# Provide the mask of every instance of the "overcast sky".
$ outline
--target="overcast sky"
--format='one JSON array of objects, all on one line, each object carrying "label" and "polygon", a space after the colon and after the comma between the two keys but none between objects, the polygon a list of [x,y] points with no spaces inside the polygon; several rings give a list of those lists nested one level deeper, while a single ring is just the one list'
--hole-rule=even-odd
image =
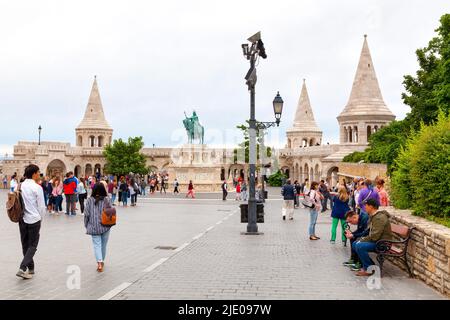
[{"label": "overcast sky", "polygon": [[417,71],[415,50],[426,45],[433,36],[442,15],[450,12],[450,0],[352,0],[204,1],[79,1],[0,1],[0,103],[3,119],[0,134],[0,153],[10,152],[18,140],[38,140],[37,127],[43,125],[42,140],[75,142],[75,128],[83,117],[93,79],[96,74],[106,116],[114,131],[114,139],[142,135],[147,146],[171,146],[181,143],[183,112],[191,113],[194,108],[206,130],[206,142],[213,144],[234,143],[236,139],[230,132],[249,117],[249,96],[243,79],[249,67],[248,62],[242,55],[241,44],[255,32],[261,31],[268,58],[259,62],[256,97],[258,121],[273,121],[272,101],[278,89],[285,102],[280,131],[272,130],[269,139],[273,144],[285,144],[285,132],[292,124],[303,78],[307,79],[310,98],[317,123],[324,133],[324,142],[338,142],[338,124],[336,118],[347,103],[363,42],[363,35],[367,34],[372,56],[385,102],[400,120],[410,110],[401,101],[403,75]]}]

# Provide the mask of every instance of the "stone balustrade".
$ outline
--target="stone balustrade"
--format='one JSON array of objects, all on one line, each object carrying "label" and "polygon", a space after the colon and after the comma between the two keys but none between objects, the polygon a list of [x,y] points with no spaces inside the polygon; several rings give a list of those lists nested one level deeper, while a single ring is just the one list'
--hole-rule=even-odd
[{"label": "stone balustrade", "polygon": [[[392,222],[410,227],[414,227],[408,247],[407,255],[408,261],[414,276],[444,294],[450,297],[450,228],[438,224],[420,217],[415,216],[408,210],[399,210],[389,206],[387,209],[391,217]],[[404,265],[397,259],[393,259],[392,262],[401,268],[405,270]]]},{"label": "stone balustrade", "polygon": [[282,158],[284,156],[293,157],[297,157],[320,156],[328,156],[328,155],[338,151],[339,149],[339,145],[323,145],[321,146],[315,146],[307,147],[292,149],[284,149],[280,150],[279,154]]}]

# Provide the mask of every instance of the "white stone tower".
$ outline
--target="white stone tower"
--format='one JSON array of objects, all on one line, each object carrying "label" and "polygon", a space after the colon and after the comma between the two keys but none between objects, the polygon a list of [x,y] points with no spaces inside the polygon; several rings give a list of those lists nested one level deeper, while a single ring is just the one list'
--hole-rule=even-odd
[{"label": "white stone tower", "polygon": [[387,125],[396,118],[395,116],[389,109],[384,102],[378,82],[371,56],[367,40],[367,35],[364,35],[364,42],[359,63],[353,85],[349,101],[341,114],[337,117],[340,127],[340,144],[348,144],[367,145],[369,136],[376,132],[381,128]]},{"label": "white stone tower", "polygon": [[84,118],[76,129],[76,146],[86,148],[103,148],[106,144],[110,144],[112,141],[113,130],[107,122],[105,117],[99,92],[97,82],[95,76],[85,113]]},{"label": "white stone tower", "polygon": [[287,147],[290,149],[297,149],[301,147],[305,147],[321,145],[322,141],[322,132],[315,122],[314,116],[309,98],[305,80],[303,80],[303,84],[294,120],[293,127],[287,131]]}]

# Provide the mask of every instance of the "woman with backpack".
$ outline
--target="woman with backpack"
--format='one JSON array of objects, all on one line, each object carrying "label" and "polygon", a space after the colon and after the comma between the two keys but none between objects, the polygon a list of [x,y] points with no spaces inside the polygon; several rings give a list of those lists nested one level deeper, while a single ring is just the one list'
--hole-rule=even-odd
[{"label": "woman with backpack", "polygon": [[318,189],[319,185],[317,182],[312,182],[311,185],[310,190],[307,195],[307,196],[313,205],[314,205],[313,208],[309,208],[310,210],[310,215],[309,234],[310,238],[308,239],[315,241],[315,240],[319,240],[320,238],[316,236],[315,231],[316,224],[319,213],[321,210],[321,202],[324,198],[320,193]]},{"label": "woman with backpack", "polygon": [[330,243],[335,245],[337,227],[340,221],[341,225],[341,229],[342,233],[341,238],[344,246],[346,246],[347,240],[345,233],[347,222],[346,224],[345,214],[350,211],[349,202],[349,196],[346,188],[341,186],[340,186],[337,194],[332,194],[333,207],[331,215],[332,219],[331,238]]},{"label": "woman with backpack", "polygon": [[91,235],[93,244],[95,257],[97,262],[97,271],[102,272],[104,267],[104,263],[106,255],[107,245],[111,226],[106,226],[102,224],[102,213],[105,208],[111,208],[111,204],[107,195],[107,191],[101,183],[98,183],[94,185],[91,196],[86,203],[84,219],[84,223],[86,230],[86,234]]}]

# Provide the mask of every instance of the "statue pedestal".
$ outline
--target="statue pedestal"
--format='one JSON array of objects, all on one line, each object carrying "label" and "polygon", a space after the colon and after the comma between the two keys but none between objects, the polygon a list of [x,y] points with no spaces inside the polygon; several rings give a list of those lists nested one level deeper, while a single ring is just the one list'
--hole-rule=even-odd
[{"label": "statue pedestal", "polygon": [[175,178],[177,179],[180,185],[180,192],[187,191],[190,179],[193,182],[195,191],[200,192],[216,192],[221,190],[221,171],[223,167],[222,160],[222,154],[213,149],[208,148],[206,145],[200,145],[189,144],[178,147],[172,157],[173,163],[168,166],[169,177],[172,184]]}]

